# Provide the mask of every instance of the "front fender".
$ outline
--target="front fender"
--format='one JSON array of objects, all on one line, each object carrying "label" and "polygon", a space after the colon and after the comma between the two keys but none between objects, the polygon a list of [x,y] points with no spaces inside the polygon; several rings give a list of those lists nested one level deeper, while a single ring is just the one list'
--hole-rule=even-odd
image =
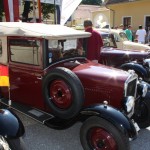
[{"label": "front fender", "polygon": [[19,137],[23,135],[25,131],[24,127],[21,121],[17,116],[15,113],[10,110],[6,109],[0,109],[0,135],[5,136],[7,136],[9,138],[15,138]]},{"label": "front fender", "polygon": [[118,110],[110,106],[102,104],[103,105],[94,105],[84,109],[84,110],[79,113],[85,117],[87,117],[95,115],[103,118],[104,119],[105,119],[111,123],[117,128],[124,134],[129,136],[129,137],[133,139],[134,138],[136,138],[137,134],[137,132],[134,125],[133,126],[133,122],[125,115]]},{"label": "front fender", "polygon": [[126,63],[121,65],[120,68],[120,69],[127,70],[131,70],[129,69],[133,70],[141,77],[145,80],[147,81],[149,77],[147,70],[143,67],[143,65],[131,62],[132,63]]}]

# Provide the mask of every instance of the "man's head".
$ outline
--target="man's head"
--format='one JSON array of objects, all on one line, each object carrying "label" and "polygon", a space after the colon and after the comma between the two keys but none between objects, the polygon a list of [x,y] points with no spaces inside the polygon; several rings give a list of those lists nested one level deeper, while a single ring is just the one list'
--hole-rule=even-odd
[{"label": "man's head", "polygon": [[124,25],[122,24],[120,24],[119,28],[122,29],[124,29]]},{"label": "man's head", "polygon": [[85,20],[84,23],[84,27],[85,29],[90,28],[93,26],[92,21],[90,20]]},{"label": "man's head", "polygon": [[132,26],[130,25],[128,25],[128,29],[132,29]]},{"label": "man's head", "polygon": [[139,25],[139,29],[142,29],[142,25]]}]

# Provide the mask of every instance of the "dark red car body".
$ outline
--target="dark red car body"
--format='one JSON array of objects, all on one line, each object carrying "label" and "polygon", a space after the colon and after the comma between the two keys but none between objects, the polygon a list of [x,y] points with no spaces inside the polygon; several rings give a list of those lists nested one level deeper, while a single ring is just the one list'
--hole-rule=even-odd
[{"label": "dark red car body", "polygon": [[[86,59],[86,52],[79,45],[80,38],[87,38],[91,34],[80,31],[73,30],[73,29],[58,25],[54,25],[19,23],[0,23],[0,44],[0,65],[8,68],[9,72],[9,77],[10,87],[0,87],[1,103],[2,103],[18,110],[50,127],[57,128],[66,128],[77,121],[84,122],[80,131],[81,143],[84,149],[90,149],[104,148],[105,145],[112,149],[124,150],[129,149],[129,136],[132,140],[137,136],[137,131],[135,127],[135,123],[132,121],[135,117],[139,124],[145,126],[149,125],[149,115],[141,122],[141,114],[139,120],[139,115],[134,108],[145,101],[142,99],[148,98],[146,84],[138,81],[137,75],[132,71],[125,71],[100,64],[92,62]],[[113,139],[113,145],[111,142]]]}]

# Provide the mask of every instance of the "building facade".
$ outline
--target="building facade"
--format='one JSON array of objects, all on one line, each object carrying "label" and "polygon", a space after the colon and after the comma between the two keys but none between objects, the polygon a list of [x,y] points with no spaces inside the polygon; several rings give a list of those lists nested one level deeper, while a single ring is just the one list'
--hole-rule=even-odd
[{"label": "building facade", "polygon": [[139,25],[142,25],[147,31],[150,26],[150,0],[107,0],[106,5],[105,5],[110,11],[110,23],[112,27],[119,26],[117,25],[123,24],[126,28],[129,24],[130,25],[133,27],[133,30],[137,30]]}]

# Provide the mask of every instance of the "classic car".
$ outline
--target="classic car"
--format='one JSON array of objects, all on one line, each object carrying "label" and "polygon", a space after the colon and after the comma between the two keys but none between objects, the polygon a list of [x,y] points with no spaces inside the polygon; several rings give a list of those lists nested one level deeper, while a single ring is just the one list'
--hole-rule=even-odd
[{"label": "classic car", "polygon": [[125,71],[100,64],[92,62],[86,59],[86,51],[82,50],[80,44],[80,39],[87,38],[92,34],[59,25],[49,25],[40,23],[0,22],[0,38],[1,44],[0,61],[0,65],[9,69],[9,87],[0,87],[0,93],[1,97],[0,102],[31,117],[49,127],[57,129],[64,129],[74,124],[75,122],[80,121],[83,123],[80,130],[80,138],[82,146],[86,150],[105,149],[103,148],[118,150],[126,150],[130,149],[130,145],[129,140],[136,138],[139,128],[150,126],[149,103],[149,96],[148,85],[144,82],[139,80],[136,74],[132,71]]},{"label": "classic car", "polygon": [[150,82],[150,51],[145,50],[141,51],[135,50],[125,50],[117,48],[117,45],[114,38],[113,34],[106,32],[99,31],[100,34],[103,40],[102,46],[101,49],[99,63],[118,68],[126,70],[128,70],[130,69],[135,71],[141,79],[142,78],[144,81],[149,82]]},{"label": "classic car", "polygon": [[117,47],[117,48],[127,50],[137,50],[139,51],[150,50],[150,46],[143,44],[142,44],[135,42],[129,41],[126,35],[123,30],[119,29],[97,29],[100,31],[111,33],[114,35]]}]

